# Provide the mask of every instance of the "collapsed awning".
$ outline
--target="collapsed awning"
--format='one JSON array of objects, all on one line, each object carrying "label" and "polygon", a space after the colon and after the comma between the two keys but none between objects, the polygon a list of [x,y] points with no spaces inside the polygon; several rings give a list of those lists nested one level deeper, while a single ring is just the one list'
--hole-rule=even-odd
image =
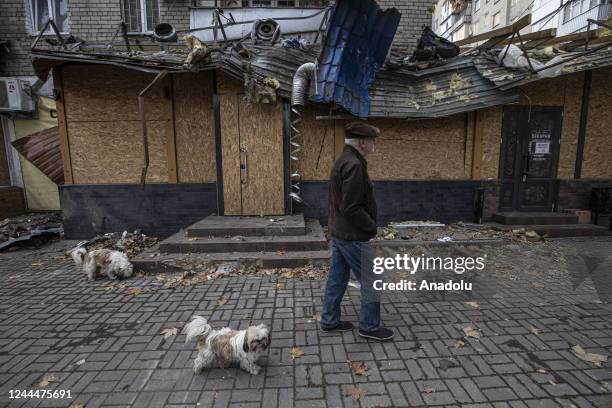
[{"label": "collapsed awning", "polygon": [[63,163],[61,155],[58,126],[56,126],[35,133],[12,142],[12,144],[19,153],[55,183],[59,185],[64,183]]}]

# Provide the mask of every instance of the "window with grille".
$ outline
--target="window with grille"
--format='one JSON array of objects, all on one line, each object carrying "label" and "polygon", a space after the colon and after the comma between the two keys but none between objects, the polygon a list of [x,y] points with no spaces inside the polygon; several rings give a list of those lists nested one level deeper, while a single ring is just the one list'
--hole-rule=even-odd
[{"label": "window with grille", "polygon": [[48,20],[52,19],[56,25],[59,31],[65,33],[69,32],[69,25],[67,7],[68,0],[30,0],[30,8],[32,20],[32,24],[33,32],[37,32],[41,30]]},{"label": "window with grille", "polygon": [[242,6],[245,7],[325,7],[329,5],[329,0],[242,0]]},{"label": "window with grille", "polygon": [[122,0],[122,7],[123,17],[129,32],[152,32],[154,28],[159,22],[159,0]]}]

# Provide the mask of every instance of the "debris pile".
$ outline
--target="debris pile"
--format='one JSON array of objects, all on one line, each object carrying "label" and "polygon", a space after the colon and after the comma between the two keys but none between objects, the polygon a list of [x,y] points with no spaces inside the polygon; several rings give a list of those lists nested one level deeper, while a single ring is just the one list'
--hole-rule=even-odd
[{"label": "debris pile", "polygon": [[376,240],[403,240],[411,242],[428,242],[439,241],[443,242],[462,241],[471,241],[497,239],[507,240],[516,243],[526,243],[531,242],[542,241],[546,238],[531,230],[523,228],[506,231],[497,230],[485,225],[460,222],[446,225],[433,221],[401,221],[403,222],[392,223],[385,227],[379,229]]},{"label": "debris pile", "polygon": [[157,244],[159,240],[158,238],[148,236],[137,231],[130,233],[126,231],[122,234],[117,232],[107,233],[103,235],[99,235],[87,241],[82,242],[77,245],[86,247],[88,251],[96,249],[110,249],[119,250],[125,252],[128,256],[130,258]]},{"label": "debris pile", "polygon": [[46,212],[44,213],[30,213],[5,219],[0,222],[0,250],[14,245],[18,243],[23,243],[34,240],[38,245],[60,236],[62,232],[62,221],[60,212]]}]

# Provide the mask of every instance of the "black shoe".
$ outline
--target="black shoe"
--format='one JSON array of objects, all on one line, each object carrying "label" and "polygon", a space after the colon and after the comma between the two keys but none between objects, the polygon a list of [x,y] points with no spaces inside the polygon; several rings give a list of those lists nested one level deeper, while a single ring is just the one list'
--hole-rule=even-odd
[{"label": "black shoe", "polygon": [[372,331],[359,330],[359,335],[362,337],[371,339],[379,341],[384,341],[392,339],[394,337],[394,333],[392,330],[382,327],[379,328],[379,329]]},{"label": "black shoe", "polygon": [[340,332],[349,331],[353,329],[353,324],[349,322],[345,321],[341,321],[337,326],[329,328],[321,327],[322,332]]}]

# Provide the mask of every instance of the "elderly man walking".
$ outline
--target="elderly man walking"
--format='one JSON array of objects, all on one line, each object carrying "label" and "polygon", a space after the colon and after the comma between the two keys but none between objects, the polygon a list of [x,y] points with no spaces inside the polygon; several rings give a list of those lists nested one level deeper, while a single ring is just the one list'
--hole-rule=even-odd
[{"label": "elderly man walking", "polygon": [[366,123],[354,122],[345,126],[345,136],[346,146],[331,170],[329,185],[329,221],[328,226],[331,237],[331,262],[320,323],[321,329],[326,332],[338,332],[352,330],[353,326],[350,322],[341,321],[341,302],[348,285],[351,269],[361,284],[361,301],[359,335],[363,337],[382,341],[391,339],[394,335],[392,330],[382,327],[380,323],[380,295],[372,289],[373,276],[372,265],[373,251],[369,240],[376,236],[376,204],[367,170],[366,156],[375,151],[375,140],[380,134],[379,129]]}]

